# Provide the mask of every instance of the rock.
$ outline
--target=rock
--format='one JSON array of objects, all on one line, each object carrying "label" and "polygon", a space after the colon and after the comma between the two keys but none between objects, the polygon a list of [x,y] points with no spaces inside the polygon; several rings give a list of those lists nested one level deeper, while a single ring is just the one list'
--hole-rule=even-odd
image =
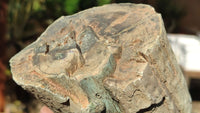
[{"label": "rock", "polygon": [[200,109],[200,102],[198,101],[193,101],[192,104],[192,113],[199,113]]},{"label": "rock", "polygon": [[158,113],[164,112],[165,113],[191,113],[191,100],[186,83],[167,39],[166,34],[161,16],[155,12],[151,6],[139,4],[140,5],[125,3],[127,4],[113,4],[89,9],[70,16],[64,16],[55,21],[37,40],[13,57],[10,61],[11,69],[14,81],[25,89],[31,92],[40,100],[57,113],[66,113],[70,112],[77,113],[139,113],[147,112]]}]

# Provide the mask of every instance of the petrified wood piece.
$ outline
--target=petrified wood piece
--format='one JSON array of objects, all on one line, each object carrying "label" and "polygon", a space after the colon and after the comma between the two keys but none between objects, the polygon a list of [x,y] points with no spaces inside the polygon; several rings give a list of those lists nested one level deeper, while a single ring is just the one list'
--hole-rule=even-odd
[{"label": "petrified wood piece", "polygon": [[13,57],[10,61],[14,81],[25,89],[33,93],[39,99],[57,113],[105,113],[141,113],[145,112],[160,113],[191,113],[191,100],[185,80],[176,61],[167,39],[161,16],[155,12],[153,8],[149,6],[140,4],[113,4],[92,8],[70,16],[64,16],[55,21],[37,40]]}]

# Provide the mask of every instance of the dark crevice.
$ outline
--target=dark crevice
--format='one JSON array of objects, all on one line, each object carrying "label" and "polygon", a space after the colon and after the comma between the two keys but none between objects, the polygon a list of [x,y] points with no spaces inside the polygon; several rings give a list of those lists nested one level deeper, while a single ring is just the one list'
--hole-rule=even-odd
[{"label": "dark crevice", "polygon": [[141,55],[146,61],[147,62],[148,62],[148,58],[147,57],[144,53],[140,52],[139,51],[139,55]]},{"label": "dark crevice", "polygon": [[199,97],[200,93],[200,79],[192,79],[191,78],[190,83],[189,87],[190,85],[189,89],[192,99],[192,100],[199,101],[200,99],[200,95]]},{"label": "dark crevice", "polygon": [[49,51],[49,45],[47,43],[45,44],[46,48],[45,54],[47,54]]},{"label": "dark crevice", "polygon": [[57,109],[58,112],[62,112],[61,109]]},{"label": "dark crevice", "polygon": [[106,113],[106,109],[105,107],[103,111],[100,112],[102,113]]},{"label": "dark crevice", "polygon": [[70,100],[69,98],[66,102],[60,103],[67,106],[70,106]]},{"label": "dark crevice", "polygon": [[152,110],[156,108],[161,106],[164,102],[165,101],[165,97],[162,98],[164,99],[160,100],[162,101],[156,104],[152,104],[150,107],[139,110],[137,113],[144,113]]},{"label": "dark crevice", "polygon": [[82,52],[80,47],[77,43],[76,46],[76,47],[81,54],[82,54]]},{"label": "dark crevice", "polygon": [[119,104],[119,100],[113,97],[112,96],[112,100],[113,100],[117,103]]}]

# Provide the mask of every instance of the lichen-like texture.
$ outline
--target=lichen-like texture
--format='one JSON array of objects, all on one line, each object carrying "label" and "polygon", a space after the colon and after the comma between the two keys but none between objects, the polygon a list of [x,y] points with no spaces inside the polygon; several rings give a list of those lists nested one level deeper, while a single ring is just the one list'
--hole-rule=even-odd
[{"label": "lichen-like texture", "polygon": [[70,16],[64,16],[55,21],[37,40],[13,57],[10,61],[11,69],[14,81],[25,89],[31,92],[39,99],[57,113],[142,113],[146,112],[157,113],[191,113],[191,100],[184,77],[176,61],[173,53],[166,37],[166,32],[160,14],[156,13],[152,7],[147,5],[125,3],[127,4],[113,4],[92,8]]}]

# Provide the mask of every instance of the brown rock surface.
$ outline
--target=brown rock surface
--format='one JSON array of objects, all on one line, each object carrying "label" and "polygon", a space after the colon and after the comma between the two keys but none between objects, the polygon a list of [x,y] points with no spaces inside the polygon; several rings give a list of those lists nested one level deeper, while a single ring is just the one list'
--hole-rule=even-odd
[{"label": "brown rock surface", "polygon": [[64,16],[55,21],[37,40],[13,57],[10,61],[14,81],[25,89],[31,92],[39,99],[57,113],[66,113],[70,112],[77,113],[141,113],[145,112],[162,113],[191,113],[191,100],[184,77],[183,76],[168,42],[162,19],[160,15],[156,13],[152,7],[140,4],[112,4],[93,8],[86,10],[71,16]]}]

